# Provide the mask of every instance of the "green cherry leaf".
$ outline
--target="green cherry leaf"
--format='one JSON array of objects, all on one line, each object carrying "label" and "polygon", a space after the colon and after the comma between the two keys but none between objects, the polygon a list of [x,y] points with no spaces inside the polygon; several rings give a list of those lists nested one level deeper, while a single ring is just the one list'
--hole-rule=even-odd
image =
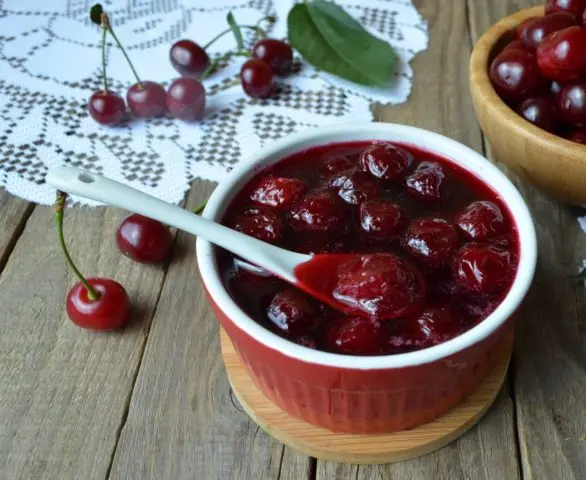
[{"label": "green cherry leaf", "polygon": [[395,53],[389,44],[366,31],[362,26],[341,7],[333,3],[321,1],[314,1],[295,5],[290,11],[288,17],[288,41],[302,56],[307,62],[324,71],[359,84],[370,86],[388,87],[395,68]]},{"label": "green cherry leaf", "polygon": [[227,21],[234,35],[237,45],[238,50],[244,50],[244,41],[242,33],[240,28],[237,23],[232,13],[233,12],[229,12],[227,16]]},{"label": "green cherry leaf", "polygon": [[91,7],[90,14],[90,18],[93,23],[99,26],[101,26],[101,16],[103,12],[104,12],[102,7],[101,4],[95,4]]}]

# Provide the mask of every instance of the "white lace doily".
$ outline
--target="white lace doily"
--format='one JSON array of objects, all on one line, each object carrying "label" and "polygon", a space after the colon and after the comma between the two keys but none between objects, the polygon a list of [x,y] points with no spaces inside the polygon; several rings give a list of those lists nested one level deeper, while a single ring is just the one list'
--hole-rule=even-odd
[{"label": "white lace doily", "polygon": [[[208,94],[206,118],[200,123],[187,123],[167,117],[149,120],[131,120],[117,127],[103,127],[95,123],[87,113],[87,101],[92,92],[101,88],[100,29],[89,21],[89,8],[93,2],[82,0],[0,0],[0,186],[17,196],[42,204],[53,204],[55,191],[43,182],[48,168],[66,164],[77,166],[129,184],[169,202],[180,203],[194,178],[218,181],[244,156],[271,140],[304,128],[340,122],[364,122],[372,120],[370,103],[402,103],[410,94],[412,71],[408,62],[428,45],[427,25],[409,0],[341,0],[337,2],[374,34],[384,38],[392,44],[398,56],[398,67],[390,89],[364,88],[317,71],[308,65],[299,63],[295,74],[279,80],[278,90],[271,99],[260,101],[245,97],[240,85],[233,85],[243,59],[238,57],[204,82]],[[286,16],[294,2],[290,0],[134,0],[101,0],[117,35],[124,44],[142,79],[161,82],[166,86],[178,75],[168,60],[170,45],[182,38],[189,38],[203,45],[227,26],[226,13],[231,10],[239,24],[253,24],[266,15],[275,15],[278,21],[268,28],[271,37],[286,38]],[[107,69],[111,87],[125,97],[126,90],[135,80],[119,49],[111,44],[108,49]],[[229,33],[212,46],[208,53],[214,58],[233,48],[235,40]],[[247,36],[249,46],[254,38]]]}]

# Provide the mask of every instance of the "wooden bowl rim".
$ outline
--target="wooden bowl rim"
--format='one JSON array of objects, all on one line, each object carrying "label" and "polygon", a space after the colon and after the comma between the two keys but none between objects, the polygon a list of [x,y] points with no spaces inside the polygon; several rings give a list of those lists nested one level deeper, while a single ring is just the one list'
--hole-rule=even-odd
[{"label": "wooden bowl rim", "polygon": [[489,79],[489,59],[496,43],[506,34],[512,30],[528,17],[535,16],[541,16],[545,13],[542,5],[521,10],[500,20],[489,28],[479,39],[476,43],[471,54],[469,65],[470,73],[470,88],[476,90],[476,94],[481,100],[492,112],[514,123],[530,141],[537,143],[543,149],[561,148],[573,157],[586,163],[586,146],[569,140],[544,130],[527,121],[511,108],[498,96]]}]

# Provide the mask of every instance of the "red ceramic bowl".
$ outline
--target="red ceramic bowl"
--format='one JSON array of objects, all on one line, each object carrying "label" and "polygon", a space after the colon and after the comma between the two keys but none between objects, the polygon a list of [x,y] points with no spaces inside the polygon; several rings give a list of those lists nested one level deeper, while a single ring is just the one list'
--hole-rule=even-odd
[{"label": "red ceramic bowl", "polygon": [[224,286],[218,267],[216,247],[201,238],[197,239],[197,254],[200,273],[214,310],[241,357],[251,377],[266,396],[287,412],[305,421],[338,432],[369,433],[388,432],[411,428],[434,419],[456,405],[476,388],[494,364],[497,347],[513,329],[513,315],[525,296],[533,277],[536,261],[536,236],[531,216],[523,199],[508,178],[486,159],[467,147],[443,136],[416,128],[392,124],[375,123],[362,125],[339,125],[314,129],[290,136],[258,151],[236,168],[216,189],[208,201],[204,217],[219,221],[234,196],[260,169],[306,148],[335,142],[377,140],[398,141],[417,146],[444,156],[479,177],[495,191],[509,208],[517,227],[520,241],[520,260],[517,274],[512,287],[500,306],[485,320],[462,335],[442,344],[419,351],[396,355],[358,357],[316,351],[290,342],[272,333],[246,315],[233,300]]}]

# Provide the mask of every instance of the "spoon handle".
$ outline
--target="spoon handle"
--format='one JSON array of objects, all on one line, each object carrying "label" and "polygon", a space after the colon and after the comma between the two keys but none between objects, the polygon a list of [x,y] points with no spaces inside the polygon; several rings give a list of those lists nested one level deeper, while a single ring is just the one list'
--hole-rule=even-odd
[{"label": "spoon handle", "polygon": [[296,253],[271,245],[202,217],[180,207],[173,205],[126,185],[110,179],[72,167],[57,167],[49,171],[46,177],[46,182],[56,189],[130,211],[159,221],[203,238],[259,266],[268,270],[289,281],[294,281],[293,269],[299,264],[309,260],[309,256]]}]

